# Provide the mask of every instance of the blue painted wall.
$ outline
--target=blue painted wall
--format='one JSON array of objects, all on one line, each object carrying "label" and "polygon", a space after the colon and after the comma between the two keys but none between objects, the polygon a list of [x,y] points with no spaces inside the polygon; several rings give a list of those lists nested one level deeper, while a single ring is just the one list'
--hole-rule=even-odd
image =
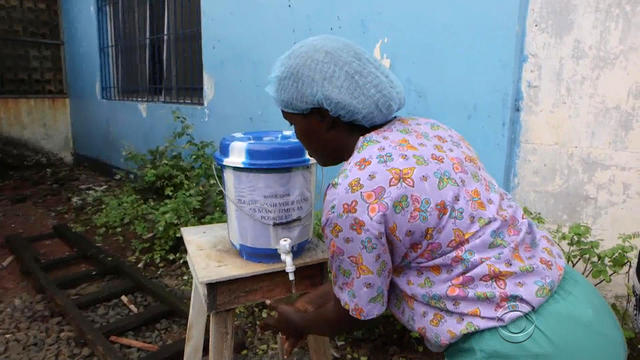
[{"label": "blue painted wall", "polygon": [[[171,130],[171,111],[177,108],[193,121],[198,138],[218,141],[222,135],[237,131],[286,128],[286,124],[264,89],[270,69],[276,58],[297,41],[316,34],[331,33],[351,39],[372,53],[379,40],[387,38],[380,51],[391,59],[391,70],[400,78],[406,90],[407,104],[401,114],[431,117],[451,126],[463,134],[475,148],[489,171],[502,186],[509,187],[519,119],[516,107],[521,69],[521,57],[527,0],[487,0],[480,2],[457,0],[416,0],[397,2],[376,0],[338,1],[255,0],[250,2],[229,0],[202,0],[202,23],[204,77],[214,84],[215,94],[204,106],[182,106],[148,103],[145,116],[135,102],[100,100],[96,2],[88,0],[62,0],[62,9],[73,138],[76,152],[123,167],[121,154],[124,144],[129,144],[140,150],[159,144]],[[335,168],[325,173],[325,184],[335,172]]]}]

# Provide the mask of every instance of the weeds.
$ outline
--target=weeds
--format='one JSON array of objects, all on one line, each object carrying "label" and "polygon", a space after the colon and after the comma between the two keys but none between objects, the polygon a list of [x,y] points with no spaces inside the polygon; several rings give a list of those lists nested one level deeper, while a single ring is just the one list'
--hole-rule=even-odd
[{"label": "weeds", "polygon": [[213,154],[216,146],[211,141],[196,141],[192,133],[193,127],[181,113],[173,112],[173,120],[177,126],[165,143],[142,153],[129,148],[123,152],[125,161],[131,168],[131,172],[123,172],[119,173],[120,185],[114,190],[89,194],[94,205],[93,223],[98,227],[98,234],[107,234],[117,237],[132,231],[136,236],[132,241],[132,247],[136,256],[140,256],[143,261],[153,261],[157,263],[182,257],[180,234],[180,227],[227,221],[223,195],[214,180],[214,163]]}]

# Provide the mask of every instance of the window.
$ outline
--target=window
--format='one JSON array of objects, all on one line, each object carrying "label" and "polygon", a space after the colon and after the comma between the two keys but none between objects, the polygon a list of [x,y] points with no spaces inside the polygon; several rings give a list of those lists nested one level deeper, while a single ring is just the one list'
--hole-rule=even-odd
[{"label": "window", "polygon": [[27,0],[23,1],[0,1],[0,97],[51,97],[64,96],[65,92],[64,67],[64,46],[61,35],[59,10],[58,1]]},{"label": "window", "polygon": [[102,93],[103,99],[198,104],[203,104],[203,88],[201,32],[200,0],[98,0],[98,15]]}]

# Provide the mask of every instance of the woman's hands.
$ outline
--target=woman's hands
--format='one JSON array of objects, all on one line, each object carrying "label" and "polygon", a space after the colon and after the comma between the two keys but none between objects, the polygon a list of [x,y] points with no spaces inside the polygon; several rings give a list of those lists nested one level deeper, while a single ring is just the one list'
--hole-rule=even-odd
[{"label": "woman's hands", "polygon": [[308,334],[305,330],[309,326],[305,326],[304,321],[303,313],[309,313],[317,310],[331,301],[334,296],[330,284],[327,283],[300,297],[292,304],[275,304],[270,301],[265,302],[269,309],[275,311],[277,315],[268,317],[260,325],[261,329],[278,331],[283,335],[282,339],[284,348],[284,354],[285,358],[289,356],[295,348]]},{"label": "woman's hands", "polygon": [[307,335],[299,322],[299,313],[302,311],[293,305],[283,304],[274,304],[269,301],[267,301],[268,308],[276,312],[275,316],[268,316],[260,325],[261,330],[273,330],[279,332],[282,337],[282,342],[284,353],[284,358],[287,358],[298,345]]},{"label": "woman's hands", "polygon": [[293,349],[309,334],[325,336],[334,336],[367,325],[368,321],[359,320],[351,316],[348,311],[344,309],[334,294],[331,286],[328,282],[300,298],[292,304],[275,304],[267,302],[268,307],[276,312],[276,316],[270,316],[260,324],[261,329],[279,331],[284,337],[285,357],[289,356]]}]

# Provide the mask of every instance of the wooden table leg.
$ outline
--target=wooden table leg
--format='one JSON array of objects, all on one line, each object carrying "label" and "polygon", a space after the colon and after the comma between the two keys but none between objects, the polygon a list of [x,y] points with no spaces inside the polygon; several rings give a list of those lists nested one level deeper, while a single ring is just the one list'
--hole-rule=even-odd
[{"label": "wooden table leg", "polygon": [[329,338],[327,337],[312,335],[308,335],[307,339],[311,360],[331,360],[332,358],[331,350],[330,345]]},{"label": "wooden table leg", "polygon": [[209,360],[233,360],[233,343],[234,339],[233,328],[233,321],[234,309],[223,311],[212,313],[210,317],[209,356]]},{"label": "wooden table leg", "polygon": [[199,286],[194,279],[192,285],[192,289],[190,307],[185,343],[184,360],[202,360],[202,353],[207,316],[206,307],[203,296],[200,291]]}]

